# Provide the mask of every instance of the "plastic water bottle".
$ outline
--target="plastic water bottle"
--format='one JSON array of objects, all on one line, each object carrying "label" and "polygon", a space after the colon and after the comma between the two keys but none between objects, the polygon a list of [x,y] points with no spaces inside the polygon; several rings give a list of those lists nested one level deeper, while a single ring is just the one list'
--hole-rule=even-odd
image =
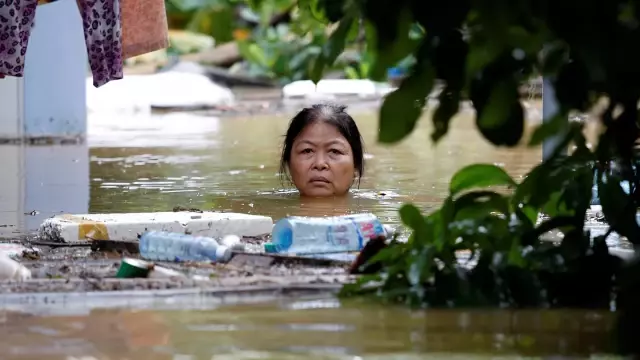
[{"label": "plastic water bottle", "polygon": [[145,232],[140,238],[139,243],[140,253],[142,257],[149,260],[168,261],[205,261],[226,262],[232,257],[231,249],[225,246],[220,245],[215,239],[207,237],[200,237],[182,234],[156,231]]},{"label": "plastic water bottle", "polygon": [[341,252],[360,251],[369,239],[381,236],[386,236],[385,229],[376,216],[372,214],[356,214],[347,216],[327,217],[289,217],[279,220],[274,226],[272,232],[272,245],[264,250],[270,252],[285,252],[299,254],[315,254]]}]

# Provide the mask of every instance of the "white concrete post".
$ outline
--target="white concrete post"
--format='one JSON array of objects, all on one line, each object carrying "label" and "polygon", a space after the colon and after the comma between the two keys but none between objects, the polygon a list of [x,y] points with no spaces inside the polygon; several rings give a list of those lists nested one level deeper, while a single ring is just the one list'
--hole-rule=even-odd
[{"label": "white concrete post", "polygon": [[27,146],[23,144],[7,144],[0,146],[0,185],[0,238],[15,238],[16,235],[35,230],[47,218],[60,213],[88,213],[90,196],[89,175],[89,152],[86,144],[34,146]]},{"label": "white concrete post", "polygon": [[[548,122],[556,115],[559,110],[554,88],[552,82],[547,78],[543,78],[543,91],[542,96],[543,118],[543,122]],[[552,154],[562,139],[562,134],[559,134],[548,138],[543,142],[542,149],[542,154],[543,160],[547,160]]]},{"label": "white concrete post", "polygon": [[0,81],[0,141],[20,141],[41,138],[68,139],[84,139],[86,135],[86,98],[85,79],[88,73],[87,57],[81,18],[75,0],[60,0],[50,4],[39,6],[36,11],[35,24],[29,40],[25,63],[24,78],[8,77]]}]

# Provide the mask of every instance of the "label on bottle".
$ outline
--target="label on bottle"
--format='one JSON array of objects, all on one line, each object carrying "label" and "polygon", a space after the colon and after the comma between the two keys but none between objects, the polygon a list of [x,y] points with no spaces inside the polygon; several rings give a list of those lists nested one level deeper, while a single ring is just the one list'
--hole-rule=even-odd
[{"label": "label on bottle", "polygon": [[371,221],[354,221],[358,226],[359,224],[360,231],[362,235],[365,239],[370,239],[375,238],[381,236],[385,236],[385,231],[383,226],[381,222],[376,219],[372,219]]},{"label": "label on bottle", "polygon": [[[326,240],[330,247],[330,249],[338,250],[342,248],[348,249],[352,247],[352,242],[355,247],[359,247],[362,242],[362,237],[356,223],[354,222],[339,224],[333,226],[329,225],[327,229]],[[353,243],[356,239],[357,244]]]}]

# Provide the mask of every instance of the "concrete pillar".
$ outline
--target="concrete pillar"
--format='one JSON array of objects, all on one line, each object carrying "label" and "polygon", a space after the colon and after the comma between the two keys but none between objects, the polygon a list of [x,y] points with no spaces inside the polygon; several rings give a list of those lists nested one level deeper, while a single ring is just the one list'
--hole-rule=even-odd
[{"label": "concrete pillar", "polygon": [[86,144],[29,146],[21,144],[0,144],[0,185],[0,238],[10,238],[36,229],[47,218],[60,213],[87,213],[90,199],[89,180],[89,152]]},{"label": "concrete pillar", "polygon": [[[543,114],[543,122],[548,122],[556,115],[559,110],[559,106],[556,99],[555,90],[551,81],[547,78],[543,78],[543,93],[542,100]],[[562,139],[563,135],[559,134],[548,138],[543,142],[542,149],[542,153],[543,160],[547,160],[552,154]]]},{"label": "concrete pillar", "polygon": [[36,11],[35,24],[30,37],[26,56],[24,78],[8,77],[0,81],[0,141],[11,142],[43,138],[64,139],[84,139],[86,132],[86,96],[85,81],[88,69],[82,22],[75,0],[60,0],[50,4],[39,6]]}]

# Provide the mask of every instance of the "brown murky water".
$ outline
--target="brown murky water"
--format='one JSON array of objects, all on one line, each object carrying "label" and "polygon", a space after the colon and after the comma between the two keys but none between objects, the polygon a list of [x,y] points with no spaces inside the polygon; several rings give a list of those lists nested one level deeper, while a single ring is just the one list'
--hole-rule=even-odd
[{"label": "brown murky water", "polygon": [[140,146],[110,147],[97,134],[91,151],[91,199],[89,210],[93,212],[168,210],[176,205],[269,215],[276,219],[290,214],[321,215],[350,212],[372,211],[390,223],[397,223],[396,210],[401,203],[411,200],[427,211],[439,204],[448,191],[448,181],[455,171],[465,165],[476,162],[500,163],[514,176],[520,176],[541,159],[540,149],[496,149],[481,139],[477,132],[470,111],[460,115],[454,122],[453,131],[443,142],[434,147],[429,137],[430,131],[429,122],[426,118],[411,137],[396,146],[386,146],[376,143],[377,129],[377,117],[371,114],[359,114],[355,117],[365,139],[367,159],[365,177],[352,198],[342,203],[328,202],[300,203],[296,193],[280,181],[278,166],[280,146],[290,115],[219,120],[212,118],[185,117],[181,119],[155,121],[174,121],[180,124],[181,131],[191,131],[190,137],[176,133],[179,140],[158,138],[153,134],[135,136],[135,142]]},{"label": "brown murky water", "polygon": [[448,181],[455,171],[470,163],[485,162],[500,164],[515,177],[519,177],[542,159],[540,148],[496,149],[482,139],[475,128],[472,112],[466,110],[456,118],[449,135],[435,147],[430,139],[430,121],[425,117],[411,136],[397,145],[387,146],[376,143],[377,117],[372,112],[353,114],[366,142],[366,170],[360,186],[351,198],[342,202],[331,201],[301,202],[289,184],[283,184],[278,174],[278,163],[281,140],[292,113],[270,116],[225,119],[187,114],[154,115],[90,114],[88,145],[60,146],[2,146],[0,181],[5,185],[0,193],[0,236],[9,236],[34,230],[45,218],[57,213],[170,211],[176,205],[199,208],[271,215],[275,220],[287,215],[325,215],[352,212],[373,211],[387,223],[398,224],[397,209],[403,202],[412,201],[427,212],[439,205],[448,191]]},{"label": "brown murky water", "polygon": [[551,355],[582,357],[609,352],[612,347],[610,334],[613,324],[611,313],[559,311],[410,311],[403,308],[381,307],[363,303],[341,303],[334,299],[319,299],[299,299],[249,305],[224,306],[207,309],[153,311],[120,309],[79,311],[57,316],[32,316],[5,311],[0,314],[1,355],[7,359],[297,359],[425,359],[429,358],[512,359],[527,357],[547,357]]},{"label": "brown murky water", "polygon": [[[320,215],[373,211],[386,223],[399,224],[395,209],[408,200],[428,211],[438,206],[446,194],[449,177],[464,165],[476,162],[501,163],[510,174],[518,178],[541,159],[540,149],[495,149],[479,137],[469,111],[458,115],[448,137],[435,147],[429,139],[430,123],[424,118],[412,136],[394,147],[376,144],[377,120],[373,114],[354,114],[367,144],[367,170],[360,187],[347,201],[301,203],[294,192],[280,181],[278,170],[279,145],[291,114],[230,119],[180,114],[159,116],[91,115],[88,146],[3,146],[0,201],[0,236],[10,236],[34,230],[44,218],[56,213],[160,211],[172,209],[175,205],[269,215],[276,219],[289,214]],[[405,309],[339,302],[334,299],[309,300],[297,299],[259,305],[224,306],[202,300],[166,299],[172,306],[137,304],[133,294],[130,303],[104,309],[55,303],[34,315],[16,311],[4,302],[0,308],[0,359],[406,359],[429,358],[516,358],[520,355],[581,355],[606,352],[611,348],[608,335],[611,325],[610,315],[599,313],[549,312],[411,312]]]}]

